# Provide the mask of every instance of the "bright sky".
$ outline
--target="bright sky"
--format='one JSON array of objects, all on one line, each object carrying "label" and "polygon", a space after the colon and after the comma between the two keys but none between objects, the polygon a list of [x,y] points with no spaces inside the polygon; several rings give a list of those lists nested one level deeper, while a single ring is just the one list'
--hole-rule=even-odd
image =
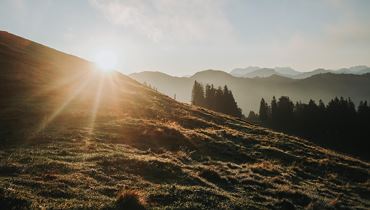
[{"label": "bright sky", "polygon": [[175,75],[188,75],[200,70],[209,69],[219,69],[227,71],[237,67],[256,66],[266,67],[289,66],[301,71],[306,71],[321,67],[334,69],[356,65],[370,65],[370,0],[203,0],[91,0],[87,1],[65,0],[61,1],[43,0],[0,0],[0,30],[4,30],[81,57],[92,60],[101,52],[109,52],[117,57],[117,68],[126,74],[145,70],[156,70]]}]

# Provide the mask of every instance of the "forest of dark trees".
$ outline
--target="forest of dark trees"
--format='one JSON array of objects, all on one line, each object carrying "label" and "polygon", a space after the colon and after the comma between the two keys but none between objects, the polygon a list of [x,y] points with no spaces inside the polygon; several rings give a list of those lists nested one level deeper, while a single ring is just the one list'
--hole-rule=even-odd
[{"label": "forest of dark trees", "polygon": [[251,112],[248,117],[250,120],[258,122],[265,126],[279,130],[288,133],[304,137],[324,146],[370,160],[369,145],[370,147],[370,107],[366,101],[361,101],[357,109],[349,97],[347,100],[342,97],[332,99],[326,106],[321,100],[317,103],[311,99],[308,103],[298,102],[294,104],[288,97],[282,95],[278,100],[274,97],[269,105],[262,97],[260,104],[260,109],[258,114]]},{"label": "forest of dark trees", "polygon": [[231,91],[230,91],[226,85],[223,88],[221,87],[216,88],[212,85],[206,84],[205,87],[199,82],[195,81],[193,87],[192,91],[191,104],[203,107],[219,112],[238,117],[242,117],[242,110],[238,107],[236,102]]}]

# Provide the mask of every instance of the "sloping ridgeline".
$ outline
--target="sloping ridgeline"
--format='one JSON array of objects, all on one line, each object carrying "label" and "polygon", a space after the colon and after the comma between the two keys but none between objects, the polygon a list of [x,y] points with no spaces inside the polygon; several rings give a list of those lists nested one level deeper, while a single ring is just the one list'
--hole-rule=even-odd
[{"label": "sloping ridgeline", "polygon": [[228,116],[177,102],[166,96],[160,94],[119,73],[106,74],[98,73],[90,63],[76,57],[68,55],[2,31],[0,37],[0,115],[1,125],[0,176],[0,209],[66,208],[109,209],[117,207],[116,196],[119,191],[133,191],[147,201],[145,207],[149,209],[178,208],[213,209],[292,209],[296,208],[319,209],[347,208],[369,209],[369,163],[338,154],[321,148],[304,140],[265,129]]}]

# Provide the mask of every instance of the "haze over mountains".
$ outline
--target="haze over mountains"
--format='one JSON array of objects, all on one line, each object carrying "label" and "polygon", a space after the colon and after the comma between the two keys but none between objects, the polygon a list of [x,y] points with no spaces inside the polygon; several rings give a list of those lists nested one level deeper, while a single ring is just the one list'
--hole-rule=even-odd
[{"label": "haze over mountains", "polygon": [[262,68],[253,66],[244,68],[237,68],[230,71],[230,74],[237,77],[249,78],[260,77],[268,77],[273,75],[277,75],[286,77],[294,79],[302,79],[310,77],[314,75],[326,73],[341,74],[351,74],[360,75],[370,73],[370,67],[362,65],[358,65],[360,66],[355,66],[347,68],[343,68],[335,70],[324,69],[320,68],[312,71],[304,72],[297,71],[289,67]]},{"label": "haze over mountains", "polygon": [[[357,75],[353,74],[337,74],[329,73],[317,74],[304,79],[293,79],[274,74],[268,77],[243,78],[234,76],[223,71],[209,70],[205,70],[197,73],[190,77],[175,77],[159,72],[144,72],[131,74],[130,76],[138,81],[148,83],[155,87],[161,92],[171,97],[176,94],[176,98],[180,101],[186,102],[190,102],[192,86],[195,80],[199,82],[213,84],[216,86],[222,86],[227,85],[233,93],[237,103],[242,109],[245,115],[251,110],[258,111],[261,98],[265,98],[269,102],[273,96],[288,96],[294,101],[308,102],[309,98],[317,101],[321,99],[326,103],[332,98],[342,96],[346,98],[349,97],[357,104],[362,100],[370,100],[370,74]],[[262,71],[266,72],[263,68]]]}]

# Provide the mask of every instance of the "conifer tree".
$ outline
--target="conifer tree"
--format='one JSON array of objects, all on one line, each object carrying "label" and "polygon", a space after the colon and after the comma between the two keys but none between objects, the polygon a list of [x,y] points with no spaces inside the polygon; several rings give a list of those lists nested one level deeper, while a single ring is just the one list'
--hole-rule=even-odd
[{"label": "conifer tree", "polygon": [[273,98],[271,102],[271,120],[274,124],[277,120],[277,102],[275,96],[273,96]]},{"label": "conifer tree", "polygon": [[[242,110],[238,107],[236,102],[231,91],[230,91],[226,85],[223,88],[218,86],[217,90],[213,85],[206,84],[204,92],[203,86],[199,83],[195,81],[193,88],[192,95],[192,104],[202,106],[209,109],[231,115],[233,116],[242,117]],[[202,94],[203,98],[198,96]],[[201,101],[201,103],[198,102]]]},{"label": "conifer tree", "polygon": [[263,97],[260,102],[259,117],[260,120],[264,122],[266,122],[268,119],[269,108],[267,103],[265,101]]},{"label": "conifer tree", "polygon": [[192,91],[192,96],[191,103],[194,105],[200,106],[204,106],[204,86],[196,81],[195,80]]}]

